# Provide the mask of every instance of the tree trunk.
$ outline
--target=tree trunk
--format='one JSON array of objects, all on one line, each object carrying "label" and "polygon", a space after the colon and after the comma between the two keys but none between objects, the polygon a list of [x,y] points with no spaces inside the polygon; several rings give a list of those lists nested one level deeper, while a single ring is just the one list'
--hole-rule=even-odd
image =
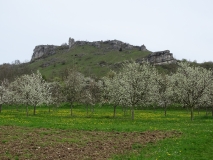
[{"label": "tree trunk", "polygon": [[154,110],[155,113],[156,109],[155,105],[154,104],[154,108],[153,106]]},{"label": "tree trunk", "polygon": [[126,114],[126,107],[123,106],[124,117]]},{"label": "tree trunk", "polygon": [[187,112],[189,112],[189,107],[187,105]]},{"label": "tree trunk", "polygon": [[206,117],[208,115],[208,111],[206,106]]},{"label": "tree trunk", "polygon": [[132,120],[134,120],[134,106],[132,109]]},{"label": "tree trunk", "polygon": [[112,106],[114,107],[114,111],[113,116],[115,119],[116,110],[116,106]]},{"label": "tree trunk", "polygon": [[192,121],[194,117],[193,112],[193,107],[191,107],[191,121]]},{"label": "tree trunk", "polygon": [[49,106],[49,114],[50,112],[50,104]]},{"label": "tree trunk", "polygon": [[200,107],[197,107],[197,114],[200,115]]},{"label": "tree trunk", "polygon": [[28,109],[28,104],[26,107],[26,114],[28,118],[29,113],[27,112],[29,112]]},{"label": "tree trunk", "polygon": [[0,114],[2,111],[2,104],[0,104]]},{"label": "tree trunk", "polygon": [[86,104],[87,110],[87,117],[88,115],[88,104]]},{"label": "tree trunk", "polygon": [[213,115],[213,104],[212,106],[212,117]]},{"label": "tree trunk", "polygon": [[72,110],[73,107],[71,103],[70,107],[70,111],[71,117],[73,115]]},{"label": "tree trunk", "polygon": [[36,109],[36,105],[34,105],[34,110],[33,115],[35,115]]},{"label": "tree trunk", "polygon": [[92,113],[94,113],[94,105],[92,105]]},{"label": "tree trunk", "polygon": [[166,118],[167,112],[167,106],[168,105],[164,104],[164,114]]}]

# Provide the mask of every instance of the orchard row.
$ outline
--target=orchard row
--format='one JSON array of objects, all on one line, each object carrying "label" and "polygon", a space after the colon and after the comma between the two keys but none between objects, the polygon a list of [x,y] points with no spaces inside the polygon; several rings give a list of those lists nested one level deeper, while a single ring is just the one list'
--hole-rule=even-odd
[{"label": "orchard row", "polygon": [[72,116],[72,109],[75,102],[82,103],[88,105],[94,105],[98,103],[104,103],[111,104],[114,109],[114,117],[115,115],[117,106],[121,106],[130,107],[131,111],[132,119],[134,119],[134,110],[136,106],[156,105],[161,106],[165,109],[165,116],[166,114],[166,110],[168,105],[175,103],[181,104],[181,105],[191,109],[191,120],[193,120],[193,110],[198,107],[213,106],[213,72],[204,68],[191,65],[187,62],[178,63],[178,68],[176,72],[170,75],[163,75],[157,72],[156,68],[148,63],[140,64],[133,62],[124,63],[121,72],[116,72],[112,71],[105,77],[99,80],[95,80],[90,77],[86,77],[80,73],[73,69],[69,70],[67,78],[62,82],[47,82],[44,80],[39,72],[28,75],[24,75],[16,78],[12,83],[5,79],[0,83],[0,113],[2,104],[22,104],[26,105],[26,113],[28,117],[28,106],[34,106],[34,114],[36,113],[36,106],[45,104],[48,105],[55,105],[57,106],[63,102],[68,102],[70,105],[70,113]]}]

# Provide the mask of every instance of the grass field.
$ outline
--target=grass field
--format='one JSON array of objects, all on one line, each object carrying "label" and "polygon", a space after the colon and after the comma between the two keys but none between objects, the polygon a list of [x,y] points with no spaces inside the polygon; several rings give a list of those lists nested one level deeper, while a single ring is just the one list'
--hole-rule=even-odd
[{"label": "grass field", "polygon": [[[138,142],[131,145],[127,152],[114,152],[110,155],[110,159],[167,159],[184,160],[193,159],[191,160],[200,159],[198,160],[204,159],[208,160],[213,158],[213,118],[209,115],[207,117],[205,111],[201,111],[198,116],[196,111],[194,121],[190,121],[190,114],[187,110],[171,109],[167,111],[167,117],[164,117],[164,112],[160,109],[153,109],[135,110],[135,120],[132,122],[129,110],[125,116],[121,108],[117,108],[116,118],[112,118],[113,112],[113,108],[108,106],[102,107],[95,107],[94,112],[87,115],[86,110],[83,106],[76,106],[73,111],[73,115],[71,118],[69,108],[65,106],[57,109],[51,109],[50,114],[47,108],[43,107],[37,108],[36,116],[33,116],[33,108],[31,108],[29,117],[26,117],[25,108],[21,107],[15,108],[17,107],[4,106],[2,112],[0,115],[0,129],[2,129],[0,136],[0,146],[8,144],[16,139],[20,137],[13,135],[8,136],[5,130],[8,127],[14,127],[14,134],[17,129],[16,135],[19,135],[18,130],[28,133],[32,132],[41,133],[33,136],[35,137],[39,135],[48,135],[48,132],[59,132],[63,131],[66,132],[65,137],[69,137],[70,134],[84,135],[82,139],[88,136],[89,137],[95,133],[100,136],[96,136],[96,140],[90,138],[89,142],[99,142],[102,147],[104,145],[100,142],[103,142],[116,134],[121,134],[119,143],[125,140],[125,134],[129,134],[136,133],[131,137],[138,137],[137,133],[146,132],[146,131],[153,132],[152,135],[157,131],[165,132],[171,131],[179,134],[177,135],[155,141],[150,141],[143,145]],[[79,139],[74,138],[67,141],[62,141],[56,145],[60,145],[64,142],[80,145]],[[4,156],[8,156],[11,159],[19,159],[18,155],[9,154],[5,152]],[[119,149],[114,149],[119,151],[123,146],[125,144],[115,147],[119,147]],[[93,154],[93,158],[89,157],[86,159],[96,159]],[[46,130],[44,131],[38,131],[38,129]],[[105,136],[99,135],[103,132]],[[112,133],[113,135],[108,135]]]}]

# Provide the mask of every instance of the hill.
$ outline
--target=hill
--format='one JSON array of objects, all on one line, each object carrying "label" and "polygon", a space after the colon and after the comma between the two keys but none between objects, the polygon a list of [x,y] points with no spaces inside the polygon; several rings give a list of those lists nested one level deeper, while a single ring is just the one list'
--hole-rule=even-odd
[{"label": "hill", "polygon": [[[173,54],[168,50],[157,52],[152,52],[146,49],[145,45],[139,46],[134,46],[124,42],[116,40],[100,41],[91,42],[85,41],[75,41],[70,38],[69,40],[69,44],[62,44],[61,46],[49,45],[40,45],[35,47],[32,57],[31,61],[28,63],[24,63],[6,64],[0,65],[0,80],[6,78],[12,80],[17,76],[24,74],[28,74],[37,70],[39,70],[45,78],[49,80],[64,79],[67,75],[67,70],[70,68],[77,68],[77,70],[88,76],[99,78],[106,75],[110,70],[118,70],[124,61],[129,60],[133,60],[139,63],[146,61],[156,65],[157,69],[162,73],[168,74],[171,72],[175,72],[177,68],[176,62],[179,61],[173,58]],[[207,62],[199,64],[195,62],[192,62],[193,65],[201,66],[208,69],[213,69],[213,62]]]},{"label": "hill", "polygon": [[71,67],[74,67],[87,76],[100,77],[104,76],[111,70],[118,70],[123,62],[126,60],[134,60],[140,63],[143,61],[149,61],[155,63],[159,63],[163,61],[162,58],[163,57],[167,63],[174,59],[172,55],[169,51],[157,52],[152,52],[146,49],[145,45],[139,46],[134,46],[117,40],[99,41],[94,42],[80,41],[75,41],[70,38],[69,41],[69,45],[65,44],[61,45],[62,46],[44,45],[36,46],[33,53],[31,63],[30,61],[29,67],[33,70],[39,69],[42,74],[46,76],[47,79],[53,79],[57,77],[61,79],[61,78],[66,77],[67,69]]}]

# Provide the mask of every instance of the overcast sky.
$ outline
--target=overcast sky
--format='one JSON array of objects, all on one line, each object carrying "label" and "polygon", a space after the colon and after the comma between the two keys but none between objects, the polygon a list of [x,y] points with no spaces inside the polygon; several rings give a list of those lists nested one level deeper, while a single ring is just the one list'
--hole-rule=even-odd
[{"label": "overcast sky", "polygon": [[196,60],[198,62],[213,61],[213,0],[0,0],[0,64],[5,63],[10,63],[17,59],[23,62],[31,59],[35,45],[49,44],[60,45],[65,42],[68,43],[68,38],[71,37],[77,40],[97,41],[102,40],[112,40],[116,39],[128,43],[135,45],[140,45],[144,44],[148,50],[153,51],[169,50],[178,59],[186,59],[192,61]]}]

